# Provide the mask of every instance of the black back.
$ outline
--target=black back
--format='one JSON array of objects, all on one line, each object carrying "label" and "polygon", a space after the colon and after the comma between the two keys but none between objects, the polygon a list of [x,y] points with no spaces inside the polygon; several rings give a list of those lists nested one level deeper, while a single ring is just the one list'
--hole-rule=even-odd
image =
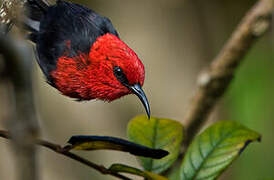
[{"label": "black back", "polygon": [[[38,62],[42,70],[50,84],[54,85],[51,78],[50,73],[51,71],[56,69],[56,65],[58,58],[65,54],[65,50],[68,56],[77,56],[79,52],[84,53],[88,53],[92,45],[98,37],[108,33],[115,34],[118,38],[118,34],[114,28],[111,22],[108,18],[101,16],[90,9],[77,4],[62,1],[58,1],[57,4],[48,8],[47,11],[40,21],[40,28],[38,32],[33,35],[36,37],[36,46],[38,58]],[[68,42],[70,42],[70,50],[68,50]]]}]

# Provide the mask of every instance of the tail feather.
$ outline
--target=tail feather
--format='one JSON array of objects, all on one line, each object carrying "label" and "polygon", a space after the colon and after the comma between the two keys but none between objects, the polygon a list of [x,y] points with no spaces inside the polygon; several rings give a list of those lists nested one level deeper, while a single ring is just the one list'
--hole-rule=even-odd
[{"label": "tail feather", "polygon": [[27,12],[27,16],[24,21],[24,24],[25,28],[31,32],[28,36],[28,39],[36,43],[37,32],[39,31],[40,23],[40,21],[44,14],[47,12],[49,5],[48,3],[42,0],[27,0],[26,5],[25,3],[25,8]]},{"label": "tail feather", "polygon": [[41,17],[46,13],[49,6],[49,4],[42,0],[28,0],[25,5],[26,8],[28,12],[28,17],[33,20],[38,21],[40,21]]}]

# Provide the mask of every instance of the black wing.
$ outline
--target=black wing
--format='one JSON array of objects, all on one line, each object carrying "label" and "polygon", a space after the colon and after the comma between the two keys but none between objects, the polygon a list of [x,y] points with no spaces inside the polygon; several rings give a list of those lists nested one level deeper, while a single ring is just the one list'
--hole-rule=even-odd
[{"label": "black wing", "polygon": [[42,70],[48,79],[49,83],[53,84],[52,83],[50,72],[56,68],[56,63],[59,57],[61,57],[68,48],[68,41],[70,45],[70,51],[66,52],[68,56],[76,56],[79,52],[84,53],[88,53],[92,45],[98,37],[108,33],[115,34],[118,38],[118,34],[114,28],[111,22],[108,18],[101,16],[90,9],[77,4],[62,1],[58,1],[56,5],[49,7],[47,12],[42,18],[40,22],[40,27],[39,31],[37,35],[37,44],[38,62]]}]

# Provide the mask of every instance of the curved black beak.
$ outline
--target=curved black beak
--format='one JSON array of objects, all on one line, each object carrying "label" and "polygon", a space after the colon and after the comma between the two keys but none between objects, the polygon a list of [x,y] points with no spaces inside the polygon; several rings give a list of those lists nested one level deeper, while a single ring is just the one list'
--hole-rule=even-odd
[{"label": "curved black beak", "polygon": [[145,108],[148,118],[149,120],[150,118],[150,108],[149,103],[145,94],[143,90],[142,89],[141,85],[139,83],[131,86],[129,86],[129,88],[134,94],[138,96],[138,97],[141,101]]}]

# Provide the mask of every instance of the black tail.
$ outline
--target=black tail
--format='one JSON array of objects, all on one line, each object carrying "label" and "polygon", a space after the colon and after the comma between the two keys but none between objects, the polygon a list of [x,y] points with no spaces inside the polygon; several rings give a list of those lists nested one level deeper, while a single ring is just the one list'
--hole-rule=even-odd
[{"label": "black tail", "polygon": [[39,21],[43,15],[45,13],[46,13],[49,6],[47,3],[42,0],[28,0],[26,4],[26,6],[29,10],[29,17],[34,20]]},{"label": "black tail", "polygon": [[28,37],[28,39],[29,39],[35,43],[36,41],[37,32],[39,31],[40,21],[44,14],[46,13],[49,6],[49,4],[43,0],[27,0],[27,1],[24,7],[26,12],[27,16],[24,21],[24,24],[25,28],[31,32]]}]

